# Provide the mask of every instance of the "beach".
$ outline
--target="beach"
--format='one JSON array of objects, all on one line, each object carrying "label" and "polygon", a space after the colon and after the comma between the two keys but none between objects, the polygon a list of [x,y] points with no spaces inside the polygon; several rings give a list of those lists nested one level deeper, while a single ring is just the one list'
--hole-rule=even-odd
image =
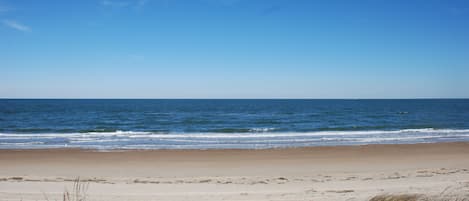
[{"label": "beach", "polygon": [[469,0],[372,1],[200,0],[135,0],[33,1],[0,0],[0,201],[469,201]]},{"label": "beach", "polygon": [[251,150],[232,149],[206,150],[114,150],[66,149],[36,149],[20,150],[8,149],[0,150],[0,200],[62,200],[64,190],[72,191],[74,180],[79,177],[82,183],[88,183],[87,200],[268,200],[368,200],[373,196],[385,193],[427,194],[432,195],[455,192],[459,194],[469,193],[469,142],[457,142],[453,143],[436,143],[388,145],[337,146]]}]

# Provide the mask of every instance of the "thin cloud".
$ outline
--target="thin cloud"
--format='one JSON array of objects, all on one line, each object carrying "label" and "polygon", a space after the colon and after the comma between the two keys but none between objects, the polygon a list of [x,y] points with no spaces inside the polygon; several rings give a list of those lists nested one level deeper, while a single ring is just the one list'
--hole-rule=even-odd
[{"label": "thin cloud", "polygon": [[27,26],[12,20],[3,20],[2,22],[5,26],[21,31],[26,32],[30,32],[31,30],[31,28]]},{"label": "thin cloud", "polygon": [[103,0],[99,2],[102,6],[114,8],[131,8],[140,9],[147,5],[149,1],[150,0],[142,0],[124,1],[107,0]]},{"label": "thin cloud", "polygon": [[126,7],[130,5],[130,3],[129,2],[121,1],[115,1],[107,0],[103,0],[102,2],[101,0],[101,5],[105,6],[114,7]]}]

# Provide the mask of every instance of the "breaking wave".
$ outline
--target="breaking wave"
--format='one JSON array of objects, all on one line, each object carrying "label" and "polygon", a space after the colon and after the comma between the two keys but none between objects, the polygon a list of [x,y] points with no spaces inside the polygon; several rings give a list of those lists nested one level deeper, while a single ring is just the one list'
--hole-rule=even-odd
[{"label": "breaking wave", "polygon": [[431,128],[413,129],[391,130],[345,131],[288,132],[278,132],[273,128],[253,128],[246,132],[228,132],[170,133],[135,131],[120,131],[120,130],[108,132],[104,131],[95,132],[61,133],[0,133],[0,149],[59,148],[69,147],[78,148],[109,149],[229,149],[233,148],[246,149],[278,148],[287,147],[320,146],[349,145],[378,144],[424,143],[439,142],[462,141],[469,140],[469,129],[435,129]]}]

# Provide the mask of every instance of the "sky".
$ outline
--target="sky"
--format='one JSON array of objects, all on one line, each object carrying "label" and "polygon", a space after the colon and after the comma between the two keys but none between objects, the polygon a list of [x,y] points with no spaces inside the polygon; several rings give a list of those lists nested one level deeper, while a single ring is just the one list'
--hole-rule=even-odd
[{"label": "sky", "polygon": [[463,0],[322,0],[86,0],[74,1],[52,0],[0,0],[0,98],[469,98],[469,1]]}]

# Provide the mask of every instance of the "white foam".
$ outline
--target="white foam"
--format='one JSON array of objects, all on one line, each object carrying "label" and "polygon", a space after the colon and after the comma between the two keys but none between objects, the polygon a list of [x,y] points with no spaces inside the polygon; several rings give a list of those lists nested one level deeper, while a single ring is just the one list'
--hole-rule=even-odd
[{"label": "white foam", "polygon": [[[258,138],[281,137],[298,137],[321,136],[347,136],[370,135],[404,134],[460,134],[465,133],[469,134],[469,129],[441,129],[425,128],[423,129],[414,129],[392,130],[391,131],[385,130],[357,131],[326,131],[304,132],[259,132],[237,133],[214,133],[210,132],[202,133],[170,133],[164,134],[148,132],[132,131],[101,132],[77,133],[37,133],[33,134],[13,133],[0,133],[0,138],[15,138],[19,139],[38,138],[84,138],[113,137],[119,137],[138,138],[142,137],[149,138]],[[268,131],[272,128],[262,128],[261,131]]]},{"label": "white foam", "polygon": [[469,140],[469,129],[435,129],[431,128],[415,129],[392,130],[354,131],[327,131],[305,132],[272,132],[273,128],[258,128],[246,133],[161,133],[133,131],[100,132],[78,133],[36,133],[32,134],[10,133],[0,133],[0,148],[11,147],[61,147],[65,146],[72,147],[91,147],[96,148],[105,147],[113,149],[115,148],[136,147],[167,148],[178,149],[178,147],[207,148],[238,148],[242,147],[253,148],[259,147],[294,146],[311,146],[325,144],[362,144],[385,143],[422,142],[435,142],[439,140]]},{"label": "white foam", "polygon": [[266,132],[273,131],[276,129],[274,128],[253,128],[249,130],[252,132]]}]

